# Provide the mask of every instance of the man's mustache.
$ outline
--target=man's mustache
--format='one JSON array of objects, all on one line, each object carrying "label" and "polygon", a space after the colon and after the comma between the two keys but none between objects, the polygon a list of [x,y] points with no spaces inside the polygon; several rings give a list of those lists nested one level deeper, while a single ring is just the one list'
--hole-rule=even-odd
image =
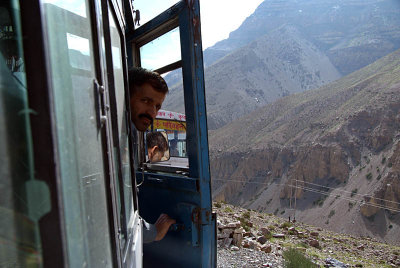
[{"label": "man's mustache", "polygon": [[138,118],[139,116],[140,120],[142,118],[146,118],[150,120],[151,124],[153,123],[153,118],[148,114],[144,114],[146,113],[142,114],[139,114]]}]

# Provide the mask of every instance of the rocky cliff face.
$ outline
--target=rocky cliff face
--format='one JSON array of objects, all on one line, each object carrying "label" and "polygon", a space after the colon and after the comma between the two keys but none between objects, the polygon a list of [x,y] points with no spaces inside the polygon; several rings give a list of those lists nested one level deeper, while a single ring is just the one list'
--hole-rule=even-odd
[{"label": "rocky cliff face", "polygon": [[400,47],[400,31],[398,26],[400,22],[398,11],[400,6],[397,0],[355,0],[351,1],[321,0],[298,1],[294,0],[283,1],[277,0],[269,0],[263,2],[243,23],[237,30],[231,33],[228,39],[224,40],[205,50],[204,57],[206,67],[225,56],[266,34],[286,24],[296,25],[301,32],[306,37],[323,52],[327,54],[338,70],[344,75],[348,74],[365,66]]},{"label": "rocky cliff face", "polygon": [[[400,4],[395,0],[365,0],[343,1],[329,0],[287,1],[269,0],[263,2],[243,23],[238,29],[230,34],[229,38],[220,42],[204,51],[205,75],[205,84],[207,100],[208,122],[208,129],[217,129],[232,121],[284,96],[319,87],[365,66],[400,47],[400,18],[397,14],[400,9]],[[165,109],[184,113],[184,109],[180,69],[166,76],[171,91],[164,104]]]},{"label": "rocky cliff face", "polygon": [[[207,90],[207,101],[208,125],[209,129],[216,129],[262,106],[286,95],[318,87],[328,82],[336,80],[341,76],[326,56],[311,43],[302,37],[298,30],[294,26],[286,25],[282,27],[227,56],[205,70],[205,86]],[[171,88],[170,93],[165,102],[164,106],[168,109],[176,111],[183,111],[183,107],[179,99],[182,91],[181,86]]]},{"label": "rocky cliff face", "polygon": [[279,213],[285,216],[293,216],[293,208],[296,203],[297,218],[336,230],[362,235],[370,235],[393,242],[400,241],[400,234],[394,230],[400,230],[400,172],[400,68],[400,51],[398,51],[353,74],[322,88],[288,96],[216,131],[210,133],[211,167],[213,182],[214,198],[258,210]]}]

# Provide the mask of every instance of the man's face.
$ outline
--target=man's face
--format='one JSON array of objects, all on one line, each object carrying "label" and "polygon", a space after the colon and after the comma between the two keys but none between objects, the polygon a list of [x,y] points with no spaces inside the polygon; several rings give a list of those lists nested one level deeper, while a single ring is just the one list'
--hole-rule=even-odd
[{"label": "man's face", "polygon": [[156,91],[150,84],[146,83],[142,85],[135,87],[135,90],[130,100],[131,110],[131,117],[134,124],[137,130],[141,131],[145,131],[156,117],[158,111],[161,107],[164,100],[167,94],[160,92]]}]

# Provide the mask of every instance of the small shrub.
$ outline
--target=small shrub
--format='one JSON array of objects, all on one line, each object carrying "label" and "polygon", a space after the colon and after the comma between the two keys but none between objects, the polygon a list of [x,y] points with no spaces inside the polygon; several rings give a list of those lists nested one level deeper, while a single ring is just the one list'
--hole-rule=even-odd
[{"label": "small shrub", "polygon": [[335,214],[335,210],[331,210],[328,216],[328,218],[330,218]]},{"label": "small shrub", "polygon": [[351,193],[351,197],[355,196],[357,194],[358,190],[357,188],[355,189],[353,189]]},{"label": "small shrub", "polygon": [[241,222],[241,227],[247,232],[249,232],[251,230],[249,226],[248,227],[247,222],[245,223],[246,222]]},{"label": "small shrub", "polygon": [[386,160],[386,157],[383,156],[381,163],[384,164]]},{"label": "small shrub", "polygon": [[391,162],[389,163],[388,164],[389,169],[391,166],[392,168],[392,163]]},{"label": "small shrub", "polygon": [[231,213],[234,211],[229,207],[226,207],[224,210],[224,212]]},{"label": "small shrub", "polygon": [[372,178],[372,173],[368,173],[366,176],[367,181],[368,180],[371,180]]},{"label": "small shrub", "polygon": [[268,225],[268,229],[271,231],[274,231],[275,230],[275,226],[274,225],[270,225],[269,227]]},{"label": "small shrub", "polygon": [[301,242],[297,244],[298,247],[307,248],[309,248],[309,245],[308,244],[304,242]]},{"label": "small shrub", "polygon": [[276,215],[277,215],[277,214],[279,210],[278,207],[274,212],[273,214]]},{"label": "small shrub", "polygon": [[273,237],[272,233],[268,233],[263,236],[268,240],[269,240]]},{"label": "small shrub", "polygon": [[280,228],[288,228],[292,226],[293,224],[290,222],[283,222],[285,223],[281,224]]},{"label": "small shrub", "polygon": [[291,248],[284,252],[283,251],[283,256],[285,261],[283,265],[287,268],[311,268],[318,267],[318,266],[296,249]]},{"label": "small shrub", "polygon": [[250,219],[250,211],[247,211],[243,213],[242,216],[242,217],[246,219]]},{"label": "small shrub", "polygon": [[215,207],[220,208],[222,207],[222,204],[218,202],[216,202],[215,205]]},{"label": "small shrub", "polygon": [[379,174],[376,179],[379,180],[381,179],[381,174]]},{"label": "small shrub", "polygon": [[392,229],[393,227],[393,225],[391,223],[389,226],[389,229]]},{"label": "small shrub", "polygon": [[280,212],[281,215],[285,213],[285,210],[284,210]]}]

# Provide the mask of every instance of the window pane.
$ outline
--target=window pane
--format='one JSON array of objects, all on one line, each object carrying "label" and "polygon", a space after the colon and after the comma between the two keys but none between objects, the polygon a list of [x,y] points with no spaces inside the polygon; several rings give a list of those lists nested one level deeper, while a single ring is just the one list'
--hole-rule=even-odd
[{"label": "window pane", "polygon": [[133,5],[134,9],[140,11],[140,25],[136,26],[139,27],[155,17],[178,2],[180,1],[178,0],[157,0],[153,1],[141,0],[134,0]]},{"label": "window pane", "polygon": [[63,195],[66,232],[69,262],[71,267],[106,267],[111,266],[111,259],[110,240],[104,178],[104,164],[101,132],[97,128],[96,118],[97,114],[94,101],[96,97],[93,86],[94,75],[93,46],[89,13],[87,3],[83,0],[72,1],[44,1],[44,7],[48,38],[49,55],[52,75],[52,85],[54,92],[54,99],[59,155],[62,191]]},{"label": "window pane", "polygon": [[173,167],[188,168],[186,138],[186,117],[184,103],[184,96],[182,80],[182,69],[180,68],[170,72],[163,76],[167,83],[169,90],[162,107],[153,123],[153,130],[162,130],[167,132],[170,152],[171,159],[167,163],[159,163],[162,164],[168,164]]},{"label": "window pane", "polygon": [[24,56],[22,50],[22,38],[19,25],[20,11],[16,1],[10,1],[8,7],[0,7],[2,22],[0,29],[0,127],[0,165],[0,267],[42,267],[42,253],[38,221],[45,214],[51,210],[49,193],[47,185],[42,181],[37,180],[34,176],[34,165],[32,141],[30,131],[29,107],[28,105],[26,83],[24,68]]},{"label": "window pane", "polygon": [[155,70],[166,65],[173,63],[181,59],[180,36],[179,28],[175,28],[165,34],[141,47],[140,48],[141,62],[141,66],[147,69]]},{"label": "window pane", "polygon": [[120,156],[122,171],[122,180],[118,180],[123,182],[123,193],[125,208],[125,213],[126,224],[128,224],[130,218],[133,214],[133,203],[132,184],[130,168],[130,158],[128,138],[127,127],[127,120],[126,116],[127,110],[125,102],[125,96],[124,83],[122,54],[121,41],[119,33],[116,27],[116,22],[113,15],[109,11],[111,40],[112,48],[112,56],[114,76],[114,82],[117,105],[117,116],[118,124],[119,142],[121,157]]}]

